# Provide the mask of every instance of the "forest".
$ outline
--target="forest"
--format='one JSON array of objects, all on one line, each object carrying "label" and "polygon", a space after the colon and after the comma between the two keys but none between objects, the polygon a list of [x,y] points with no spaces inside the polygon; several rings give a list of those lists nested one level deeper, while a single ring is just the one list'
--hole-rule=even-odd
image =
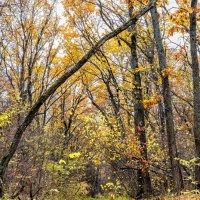
[{"label": "forest", "polygon": [[200,3],[196,0],[0,0],[0,199],[33,200],[129,200],[133,199],[166,200],[170,199],[190,200],[194,199],[200,200],[200,71],[199,63],[200,41]]}]

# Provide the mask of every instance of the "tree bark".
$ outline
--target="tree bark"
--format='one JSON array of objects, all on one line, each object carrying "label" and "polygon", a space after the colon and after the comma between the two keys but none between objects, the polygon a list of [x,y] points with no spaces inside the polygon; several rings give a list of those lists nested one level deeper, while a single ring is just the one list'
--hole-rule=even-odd
[{"label": "tree bark", "polygon": [[[196,155],[198,159],[197,164],[200,164],[199,160],[200,158],[200,85],[199,66],[197,48],[197,35],[196,31],[197,23],[196,14],[197,4],[197,0],[192,0],[191,3],[191,8],[195,9],[194,10],[193,13],[190,14],[190,32],[189,30],[190,36],[190,45],[191,57],[192,61],[191,64],[192,68],[193,86],[193,97],[194,115],[194,119],[193,130],[194,134],[195,144]],[[200,166],[196,165],[195,168],[195,180],[197,184],[197,188],[200,189]]]},{"label": "tree bark", "polygon": [[[174,185],[174,191],[176,192],[180,192],[183,187],[183,182],[181,170],[179,162],[179,161],[175,159],[178,157],[177,147],[176,142],[176,138],[174,124],[173,114],[172,103],[170,87],[169,80],[168,76],[164,75],[161,75],[162,77],[162,90],[164,102],[165,115],[166,127],[168,141],[168,145],[170,161],[172,170],[173,181]],[[167,67],[166,58],[164,49],[162,41],[159,23],[158,16],[158,14],[156,6],[151,10],[152,24],[153,22],[154,38],[155,38],[158,55],[159,62],[161,73],[162,74],[162,70],[166,69]]]},{"label": "tree bark", "polygon": [[[136,15],[129,20],[121,26],[110,33],[101,38],[77,63],[73,66],[67,67],[69,66],[66,66],[67,70],[61,77],[50,86],[48,90],[41,95],[32,107],[28,113],[25,117],[22,123],[18,126],[11,144],[8,150],[3,156],[0,163],[0,181],[4,182],[3,181],[3,178],[6,170],[10,161],[15,153],[21,140],[22,136],[26,129],[31,123],[35,117],[36,114],[40,108],[53,93],[67,80],[85,64],[99,49],[105,42],[116,36],[120,33],[125,30],[129,27],[134,23],[136,23],[138,19],[151,9],[154,6],[155,2],[153,1]],[[1,198],[3,195],[3,188],[1,183],[0,185],[0,192]]]}]

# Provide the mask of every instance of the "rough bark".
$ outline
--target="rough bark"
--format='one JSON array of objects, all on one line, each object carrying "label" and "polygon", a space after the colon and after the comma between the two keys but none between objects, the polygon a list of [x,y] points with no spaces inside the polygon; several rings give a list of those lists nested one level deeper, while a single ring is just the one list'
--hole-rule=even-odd
[{"label": "rough bark", "polygon": [[[172,103],[170,87],[169,80],[168,76],[162,76],[162,88],[164,103],[165,114],[166,128],[168,143],[169,155],[171,164],[173,180],[174,184],[174,191],[177,192],[181,191],[183,187],[183,182],[181,170],[179,162],[179,161],[175,159],[178,157],[177,147],[176,142],[176,138],[174,126],[173,114]],[[156,6],[152,9],[151,10],[151,14],[154,32],[154,36],[155,38],[158,55],[159,63],[161,71],[165,69],[167,66],[166,58],[164,49],[162,41],[159,23],[157,10]]]},{"label": "rough bark", "polygon": [[[133,24],[130,28],[129,30],[131,33],[131,42],[130,46],[131,50],[131,62],[130,64],[132,69],[134,73],[133,82],[133,83],[135,87],[133,90],[133,94],[134,112],[134,123],[136,135],[138,135],[138,137],[140,144],[142,160],[148,160],[147,155],[146,135],[145,128],[145,114],[143,102],[142,86],[141,81],[141,76],[139,70],[138,72],[134,72],[140,66],[138,66],[137,45],[137,35],[135,25],[137,24]],[[151,181],[150,176],[148,171],[148,167],[144,169],[139,168],[138,171],[137,177],[138,187],[137,192],[136,199],[140,199],[144,197],[148,197],[152,192]],[[133,10],[130,6],[129,11],[129,16],[132,17],[132,14]]]},{"label": "rough bark", "polygon": [[[193,96],[194,116],[194,120],[193,129],[195,142],[195,146],[196,154],[197,158],[200,159],[200,85],[199,66],[197,48],[197,38],[196,40],[197,35],[196,31],[197,27],[197,23],[196,14],[195,10],[197,9],[197,0],[192,0],[191,2],[191,6],[194,10],[194,12],[190,14],[190,42],[191,60],[192,60],[191,64],[192,68],[193,86]],[[195,173],[195,180],[197,183],[197,188],[200,189],[200,166],[196,166]],[[197,164],[199,164],[199,160],[197,162]]]},{"label": "rough bark", "polygon": [[[68,67],[67,65],[66,67],[67,69],[65,73],[56,81],[50,86],[48,90],[41,95],[32,107],[28,113],[25,117],[22,123],[18,126],[11,144],[8,150],[3,156],[0,163],[0,177],[1,181],[3,181],[3,177],[10,161],[15,153],[17,149],[23,134],[28,126],[30,125],[39,109],[54,92],[68,79],[84,65],[99,49],[105,42],[116,36],[120,33],[125,30],[129,27],[134,23],[136,23],[138,19],[151,9],[154,6],[155,2],[151,2],[148,6],[143,9],[136,15],[129,20],[121,26],[110,33],[101,38],[78,62],[73,66]],[[3,190],[2,185],[4,184],[0,184],[0,194],[2,197],[3,193]]]}]

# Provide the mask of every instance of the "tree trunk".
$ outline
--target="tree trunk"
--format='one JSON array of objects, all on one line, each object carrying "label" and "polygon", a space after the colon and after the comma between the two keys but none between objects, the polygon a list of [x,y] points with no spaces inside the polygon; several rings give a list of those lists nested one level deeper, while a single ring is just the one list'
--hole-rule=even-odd
[{"label": "tree trunk", "polygon": [[[190,47],[192,63],[192,67],[193,87],[193,95],[194,115],[194,123],[193,128],[195,141],[195,145],[196,155],[198,159],[197,164],[199,164],[200,154],[200,85],[199,66],[197,48],[196,29],[197,23],[196,15],[196,11],[194,11],[194,12],[190,14]],[[195,180],[197,183],[197,188],[200,189],[200,166],[197,166],[196,164],[195,171]],[[197,8],[197,0],[192,0],[191,3],[191,7],[196,10]]]},{"label": "tree trunk", "polygon": [[[131,37],[131,46],[130,44],[131,52],[131,67],[133,71],[134,75],[133,79],[133,83],[135,87],[133,90],[133,95],[132,95],[134,106],[134,118],[135,132],[138,137],[140,145],[141,153],[142,160],[148,161],[147,154],[146,134],[145,129],[145,115],[143,103],[142,87],[141,80],[140,72],[134,72],[138,67],[137,46],[137,35],[135,27],[136,24],[134,24],[130,27]],[[136,199],[141,199],[141,198],[150,196],[152,192],[151,181],[150,176],[148,171],[148,167],[145,166],[145,169],[142,169],[144,163],[140,163],[141,167],[138,170],[137,178],[138,184]],[[130,6],[129,11],[129,16],[132,17],[133,10]]]},{"label": "tree trunk", "polygon": [[[174,191],[176,192],[180,192],[183,187],[183,182],[181,170],[180,165],[178,160],[175,159],[179,156],[178,155],[176,141],[175,129],[174,127],[173,114],[172,103],[171,94],[168,76],[162,75],[162,88],[164,103],[166,127],[168,142],[169,155],[171,164],[173,180],[174,184]],[[152,23],[153,23],[154,35],[156,43],[158,55],[159,63],[161,71],[162,73],[162,70],[166,69],[167,66],[165,53],[162,41],[159,23],[157,9],[155,6],[151,11]]]}]

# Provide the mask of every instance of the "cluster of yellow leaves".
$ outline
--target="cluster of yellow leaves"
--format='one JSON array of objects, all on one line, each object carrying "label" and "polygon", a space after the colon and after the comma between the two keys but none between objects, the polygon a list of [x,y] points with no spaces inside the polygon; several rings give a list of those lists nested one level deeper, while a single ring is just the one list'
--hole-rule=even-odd
[{"label": "cluster of yellow leaves", "polygon": [[185,55],[185,52],[183,48],[180,49],[173,54],[174,59],[178,61],[179,60],[183,59]]},{"label": "cluster of yellow leaves", "polygon": [[184,27],[180,27],[180,26],[175,25],[173,26],[170,28],[169,27],[168,34],[169,36],[173,36],[175,34],[173,33],[179,32],[184,33],[186,31]]},{"label": "cluster of yellow leaves", "polygon": [[70,153],[69,156],[69,158],[73,159],[74,158],[78,158],[82,155],[81,154],[80,152],[73,152],[75,153]]},{"label": "cluster of yellow leaves", "polygon": [[180,9],[178,10],[174,13],[169,16],[169,21],[170,21],[174,24],[181,26],[188,26],[189,20],[189,16],[186,9]]},{"label": "cluster of yellow leaves", "polygon": [[[157,137],[157,135],[156,134],[152,134],[151,130],[148,130],[149,135],[148,136],[148,150],[151,154],[152,155],[151,157],[151,161],[156,162],[162,161],[162,160],[166,158],[167,154],[167,149],[163,149],[162,143],[158,142]],[[159,131],[158,129],[155,131]]]},{"label": "cluster of yellow leaves", "polygon": [[[6,126],[7,125],[11,123],[12,123],[12,117],[19,113],[23,111],[22,109],[18,108],[17,108],[14,106],[12,107],[5,110],[5,111],[0,113],[0,127]],[[26,105],[25,104],[24,109],[26,109],[28,105]],[[13,104],[14,105],[14,101]]]},{"label": "cluster of yellow leaves", "polygon": [[[145,4],[146,5],[150,3],[150,0],[144,0],[138,1],[140,0],[136,1],[138,0],[125,0],[125,1],[128,5],[129,7],[138,5]],[[168,0],[158,0],[156,1],[157,5],[158,6],[160,6],[158,7],[162,6],[163,3],[168,4]]]},{"label": "cluster of yellow leaves", "polygon": [[2,127],[9,123],[11,123],[10,119],[8,118],[10,118],[10,114],[8,113],[3,113],[1,114],[0,115],[0,127]]},{"label": "cluster of yellow leaves", "polygon": [[[108,50],[113,53],[122,53],[120,51],[120,47],[118,41],[119,40],[113,39],[109,41],[103,46],[105,46],[105,50]],[[122,42],[121,45],[123,44]]]},{"label": "cluster of yellow leaves", "polygon": [[143,4],[147,4],[146,5],[151,2],[149,1],[151,0],[140,0],[142,1],[136,0],[125,0],[125,3],[130,7],[138,5],[141,5],[141,3]]},{"label": "cluster of yellow leaves", "polygon": [[169,36],[174,36],[172,35],[176,32],[180,32],[182,33],[186,32],[186,27],[190,26],[189,25],[189,14],[193,13],[197,13],[197,21],[200,20],[200,16],[199,12],[200,10],[198,5],[198,9],[196,9],[196,10],[190,7],[190,1],[186,0],[178,0],[177,3],[179,7],[176,11],[169,16],[169,21],[172,22],[173,25],[168,31]]},{"label": "cluster of yellow leaves", "polygon": [[160,96],[156,94],[154,95],[149,99],[147,99],[143,100],[143,104],[145,108],[152,108],[153,107],[161,101],[161,96]]},{"label": "cluster of yellow leaves", "polygon": [[66,165],[66,161],[62,159],[58,162],[60,163],[58,164],[63,165],[61,164]]},{"label": "cluster of yellow leaves", "polygon": [[177,127],[177,130],[182,131],[187,130],[192,128],[192,124],[189,122],[187,122]]},{"label": "cluster of yellow leaves", "polygon": [[[175,70],[170,66],[166,67],[168,68],[163,69],[161,73],[162,75],[162,77],[160,77],[160,82],[161,80],[160,85],[162,81],[162,78],[167,77],[171,79],[172,79],[173,83],[176,84],[182,84],[183,80],[183,75],[181,70]],[[183,54],[180,53],[184,51],[182,50],[181,50],[179,51],[178,52],[174,54],[174,57],[178,58],[176,59],[178,60],[184,56],[183,55]],[[180,58],[179,57],[180,55]]]},{"label": "cluster of yellow leaves", "polygon": [[[127,140],[128,144],[127,147],[124,152],[124,156],[125,156],[131,159],[135,157],[136,158],[140,158],[141,156],[140,146],[137,144],[139,144],[138,142],[138,138],[134,136],[136,135],[134,134],[130,134],[131,135],[127,135]],[[129,165],[133,165],[135,161],[133,161],[129,163]],[[136,131],[134,130],[132,130],[133,133]]]},{"label": "cluster of yellow leaves", "polygon": [[86,2],[88,1],[76,0],[63,0],[64,7],[72,10],[76,13],[76,15],[80,16],[84,14],[85,13],[91,13],[95,12],[95,8],[94,1]]},{"label": "cluster of yellow leaves", "polygon": [[145,72],[149,70],[149,68],[150,70],[152,66],[148,65],[141,65],[133,71],[134,73],[141,72]]},{"label": "cluster of yellow leaves", "polygon": [[162,76],[165,77],[172,77],[177,78],[178,76],[177,72],[176,72],[170,67],[168,67],[162,70]]}]

